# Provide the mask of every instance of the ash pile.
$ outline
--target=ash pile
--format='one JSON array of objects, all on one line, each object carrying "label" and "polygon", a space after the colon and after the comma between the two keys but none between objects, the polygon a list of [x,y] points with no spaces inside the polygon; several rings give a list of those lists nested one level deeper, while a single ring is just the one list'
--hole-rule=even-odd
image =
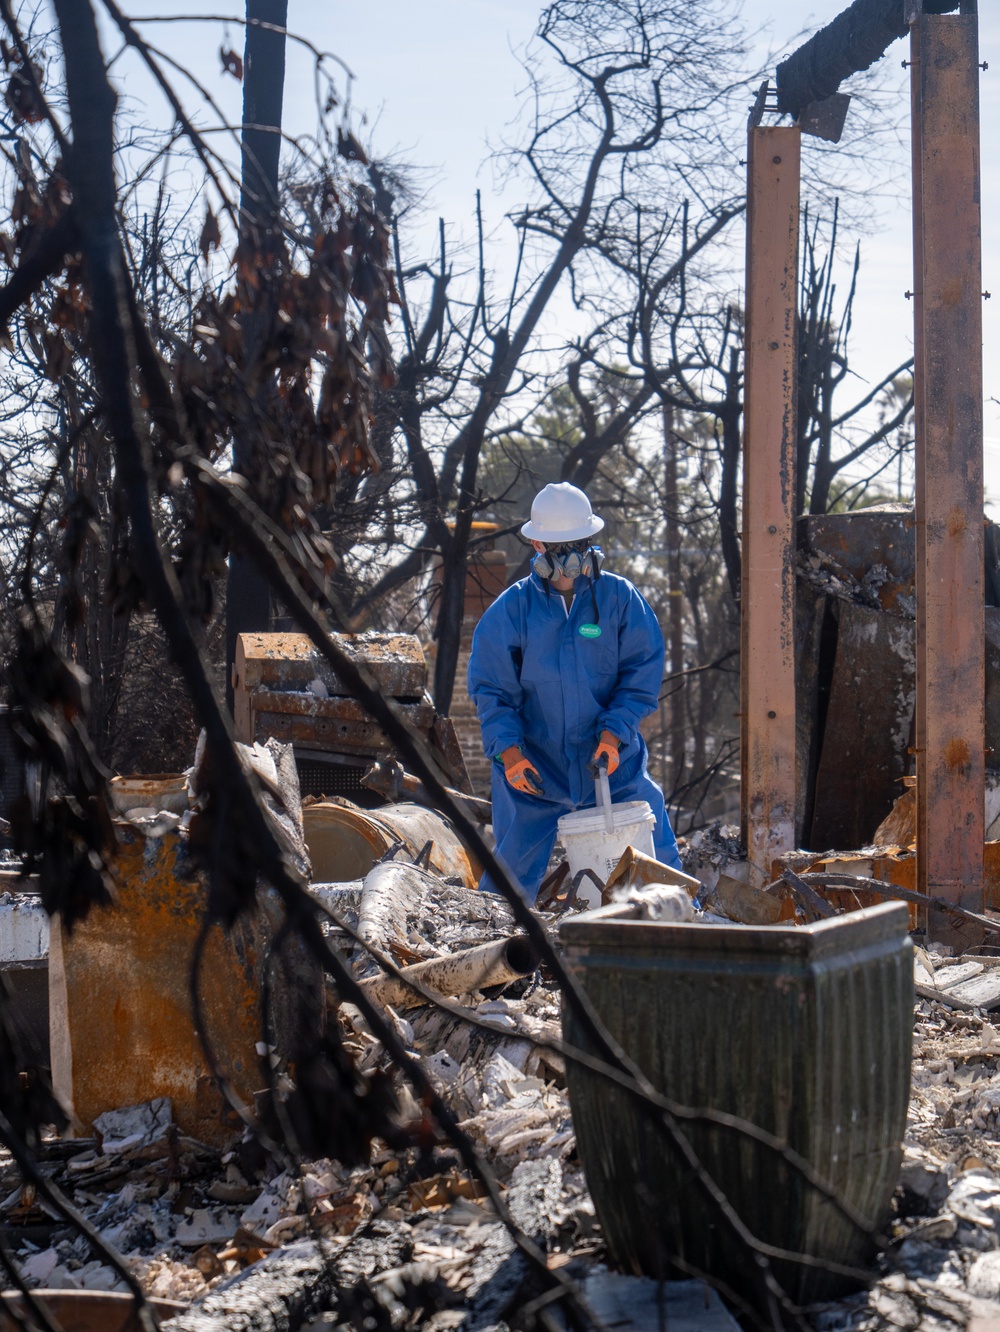
[{"label": "ash pile", "polygon": [[[263,1163],[249,1134],[222,1153],[179,1134],[164,1101],[105,1116],[99,1138],[49,1141],[38,1152],[44,1176],[61,1189],[150,1294],[177,1304],[176,1328],[223,1328],[231,1312],[234,1276],[248,1289],[244,1300],[291,1285],[321,1307],[339,1286],[346,1322],[374,1307],[392,1326],[492,1326],[524,1298],[528,1266],[452,1151],[437,1145],[401,1153],[375,1143],[369,1164],[350,1169],[328,1158],[285,1169]],[[917,1002],[912,1096],[903,1167],[891,1229],[894,1246],[871,1290],[807,1312],[816,1329],[965,1328],[976,1319],[1000,1316],[1000,1030],[985,1013],[952,1006],[948,997]],[[478,1052],[460,1059],[428,1040],[429,1031],[448,1027],[445,1018],[420,1007],[397,1013],[395,1020],[436,1077],[467,1128],[506,1184],[506,1200],[517,1223],[541,1240],[547,1263],[582,1282],[589,1296],[609,1280],[593,1210],[575,1160],[565,1091],[522,1051],[532,1044],[519,1033],[555,1021],[539,986],[521,997],[485,1000],[475,1006],[506,1034],[483,1034]],[[21,1182],[9,1157],[3,1167],[5,1227],[23,1238],[16,1258],[29,1285],[57,1289],[126,1290],[124,1282],[35,1190]],[[375,1042],[348,1011],[344,1033],[375,1063],[381,1057]],[[634,1318],[651,1283],[623,1277],[632,1286],[625,1304]],[[467,1072],[461,1082],[450,1074],[452,1060]],[[962,964],[941,958],[943,974]]]},{"label": "ash pile", "polygon": [[[292,1261],[296,1297],[329,1308],[331,1289],[341,1286],[347,1299],[373,1302],[392,1326],[412,1325],[413,1301],[441,1327],[456,1326],[456,1310],[477,1325],[496,1322],[520,1296],[529,1273],[508,1232],[453,1149],[441,1142],[420,1105],[398,1084],[396,1090],[408,1135],[424,1143],[400,1150],[375,1140],[368,1162],[350,1168],[330,1158],[282,1164],[248,1132],[226,1150],[214,1149],[178,1131],[166,1098],[99,1117],[94,1138],[45,1141],[37,1152],[42,1171],[137,1278],[146,1294],[183,1305],[198,1300],[205,1317],[231,1313],[231,1295],[222,1293],[214,1306],[202,1298],[240,1273],[252,1273],[265,1302],[274,1298],[276,1279]],[[572,1159],[574,1146],[566,1091],[531,1043],[555,1032],[557,1009],[551,992],[532,981],[524,994],[479,999],[471,1009],[485,1024],[474,1031],[426,1006],[391,1011],[393,1022],[409,1050],[422,1060],[460,1124],[493,1168],[514,1221],[540,1241],[553,1267],[599,1258],[601,1247],[581,1171]],[[29,1287],[127,1291],[124,1279],[20,1172],[8,1156],[2,1168],[4,1221],[9,1237],[20,1241],[17,1262]],[[368,1073],[390,1063],[355,1011],[345,1005],[341,1015],[346,1047]]]},{"label": "ash pile", "polygon": [[[115,937],[114,919],[94,916],[63,940],[50,961],[54,987],[64,993],[71,1059],[54,1081],[77,1112],[76,1137],[46,1133],[36,1151],[36,1180],[8,1154],[0,1157],[2,1230],[28,1289],[128,1293],[137,1284],[177,1329],[228,1327],[237,1303],[254,1328],[287,1327],[287,1309],[329,1311],[337,1322],[385,1327],[492,1327],[539,1292],[538,1278],[481,1183],[399,1068],[399,1061],[369,1029],[360,1011],[328,983],[315,1013],[326,1025],[326,1053],[360,1093],[369,1121],[337,1126],[342,1105],[325,1085],[311,1100],[329,1110],[328,1122],[309,1125],[298,1117],[292,1067],[259,1040],[257,1081],[245,1102],[248,1126],[212,1108],[202,1115],[183,1074],[173,1095],[87,1114],[85,1110],[133,1075],[123,1047],[95,1044],[93,1026],[103,1018],[91,998],[88,1031],[73,1023],[74,1000],[103,982],[109,996],[122,986],[106,950]],[[510,1220],[538,1245],[540,1270],[582,1275],[599,1263],[603,1250],[575,1147],[562,1063],[553,1049],[559,1038],[559,999],[503,899],[473,889],[477,872],[447,840],[420,846],[426,812],[408,811],[416,826],[400,837],[403,806],[386,848],[362,878],[310,886],[328,941],[384,1015],[404,1053],[418,1063],[462,1133],[492,1174]],[[183,854],[189,816],[198,799],[197,764],[186,781],[187,810],[163,809],[143,790],[143,804],[123,813],[122,929],[134,891],[147,911],[162,893],[165,913],[154,922],[161,951],[194,938],[198,901],[185,918],[186,886],[199,884]],[[307,829],[379,822],[347,800],[309,803],[303,815],[286,746],[244,747],[244,760],[263,782],[268,811],[293,860],[308,871]],[[230,1030],[211,1033],[225,1064],[242,1038],[235,1016]],[[163,981],[178,1005],[190,978],[179,964]],[[151,989],[137,997],[155,1027],[164,1000]],[[130,1054],[137,1065],[148,1056],[140,1044]],[[376,958],[394,966],[399,975],[385,974]]]},{"label": "ash pile", "polygon": [[[287,748],[273,742],[243,752],[290,857],[312,878],[309,893],[328,945],[344,969],[340,983],[296,962],[280,975],[307,983],[311,1005],[292,1014],[300,1035],[314,1021],[317,1044],[287,1052],[261,1039],[260,994],[274,983],[259,958],[286,933],[265,893],[261,920],[232,953],[220,942],[201,978],[206,1001],[223,998],[223,1020],[212,1027],[212,1003],[205,1003],[210,1040],[246,1123],[221,1102],[194,1023],[175,1020],[189,1000],[191,949],[200,932],[204,885],[186,857],[185,840],[200,793],[196,766],[184,784],[183,808],[164,810],[147,790],[140,806],[124,810],[119,902],[56,942],[50,962],[52,995],[62,997],[69,1054],[54,1052],[54,1082],[78,1120],[42,1136],[31,1164],[0,1154],[0,1227],[10,1255],[8,1288],[148,1297],[175,1332],[334,1326],[393,1329],[520,1326],[545,1309],[557,1319],[647,1328],[670,1320],[708,1332],[733,1332],[738,1325],[718,1295],[696,1280],[654,1281],[613,1272],[579,1160],[563,1066],[559,994],[505,899],[477,890],[478,868],[434,812],[401,803],[368,811],[344,799],[301,804]],[[918,951],[913,1087],[903,1169],[888,1235],[871,1288],[803,1315],[817,1329],[961,1327],[1000,1314],[1000,1031],[1000,969],[990,957],[950,959]],[[634,919],[723,921],[745,905],[750,889],[735,876],[731,830],[723,829],[690,848],[708,912],[642,882],[643,860],[633,854],[615,912]],[[142,959],[142,992],[129,998],[137,1027],[124,1043],[113,1020],[131,950]],[[165,1027],[176,1044],[170,1094],[126,1095],[163,1065]],[[551,939],[574,900],[566,882],[533,917]],[[153,935],[159,968],[152,967],[144,931]]]},{"label": "ash pile", "polygon": [[902,1167],[889,1228],[891,1247],[881,1258],[881,1273],[870,1289],[841,1301],[809,1310],[809,1322],[821,1332],[868,1332],[873,1329],[986,1327],[1000,1318],[1000,984],[1000,958],[943,957],[918,949],[915,965],[916,991],[912,1086]]}]

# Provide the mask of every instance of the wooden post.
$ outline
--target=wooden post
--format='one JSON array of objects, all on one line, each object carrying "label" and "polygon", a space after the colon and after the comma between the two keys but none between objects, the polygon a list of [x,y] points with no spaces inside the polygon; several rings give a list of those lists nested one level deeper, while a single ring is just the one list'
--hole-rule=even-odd
[{"label": "wooden post", "polygon": [[761,127],[752,120],[748,133],[748,184],[742,577],[741,596],[741,808],[743,833],[754,883],[768,882],[773,859],[795,847],[795,683],[794,660],[796,377],[797,363],[796,314],[799,214],[800,136],[798,127]]},{"label": "wooden post", "polygon": [[[979,162],[978,29],[974,6],[964,4],[962,14],[915,14],[911,26],[915,355],[917,596],[916,723],[918,819],[917,879],[920,890],[981,912],[983,904],[984,809],[984,676],[982,316]],[[931,913],[927,928],[933,940],[959,948],[977,940],[941,913]]]}]

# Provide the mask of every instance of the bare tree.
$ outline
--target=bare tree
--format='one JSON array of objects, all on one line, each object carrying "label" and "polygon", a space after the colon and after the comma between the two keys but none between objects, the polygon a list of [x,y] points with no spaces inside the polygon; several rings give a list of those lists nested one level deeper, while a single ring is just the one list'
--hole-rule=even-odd
[{"label": "bare tree", "polygon": [[[401,390],[384,404],[401,433],[407,454],[418,526],[408,556],[385,571],[355,605],[359,613],[426,568],[433,556],[441,565],[436,633],[435,700],[440,711],[448,708],[452,695],[460,636],[467,551],[473,522],[488,503],[479,483],[484,442],[522,420],[526,389],[553,372],[539,344],[546,316],[558,291],[585,314],[592,302],[587,289],[605,282],[607,255],[622,243],[640,179],[647,190],[676,189],[681,168],[707,180],[717,138],[710,128],[714,111],[733,90],[728,75],[739,49],[738,32],[723,3],[695,7],[673,0],[653,4],[559,0],[544,9],[527,67],[530,83],[525,135],[505,153],[509,167],[523,173],[531,200],[511,218],[518,240],[518,269],[507,295],[498,301],[489,289],[481,234],[474,293],[462,307],[456,300],[443,250],[434,266],[399,266],[406,348],[400,359]],[[422,315],[416,312],[411,285],[421,275],[430,286]],[[583,476],[600,449],[586,445],[575,465]],[[602,443],[610,447],[639,409],[634,407]]]},{"label": "bare tree", "polygon": [[[833,491],[836,481],[862,463],[867,485],[913,447],[905,428],[912,412],[912,357],[881,376],[846,408],[833,399],[852,376],[847,347],[860,268],[860,245],[856,246],[849,289],[839,315],[834,309],[836,286],[833,276],[838,236],[838,214],[835,206],[825,253],[819,255],[820,226],[804,217],[799,309],[798,511],[822,514],[846,501],[858,482],[849,482],[838,492]],[[874,407],[878,415],[874,426],[868,413]]]}]

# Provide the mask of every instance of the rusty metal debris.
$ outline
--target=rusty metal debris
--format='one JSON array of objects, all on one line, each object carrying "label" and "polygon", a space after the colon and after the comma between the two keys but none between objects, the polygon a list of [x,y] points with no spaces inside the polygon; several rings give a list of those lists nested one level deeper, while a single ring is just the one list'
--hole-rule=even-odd
[{"label": "rusty metal debris", "polygon": [[[273,1311],[292,1298],[299,1308],[332,1309],[349,1322],[374,1307],[388,1329],[409,1326],[413,1301],[432,1299],[434,1329],[499,1320],[527,1276],[525,1261],[474,1180],[434,1136],[423,1149],[392,1149],[377,1142],[370,1164],[352,1169],[326,1158],[303,1162],[297,1172],[262,1160],[248,1131],[212,1146],[180,1128],[173,1103],[162,1099],[97,1118],[94,1138],[48,1142],[41,1153],[53,1176],[121,1252],[148,1292],[187,1306],[172,1324],[180,1332],[220,1332],[238,1311],[260,1330],[284,1326]],[[515,1219],[539,1237],[552,1270],[571,1272],[596,1312],[635,1307],[647,1295],[648,1282],[606,1274],[603,1241],[578,1161],[563,1060],[556,1050],[560,1032],[558,994],[534,974],[504,986],[506,974],[467,971],[471,962],[509,951],[513,921],[507,903],[411,863],[397,847],[399,857],[374,866],[360,880],[315,887],[316,898],[337,911],[345,928],[329,923],[330,938],[385,1007],[399,1033],[500,1178]],[[0,1158],[6,1231],[15,1237],[30,1286],[121,1290],[116,1275],[44,1211],[11,1164]],[[632,854],[624,857],[610,889],[626,899],[604,909],[640,915],[643,896],[677,892],[689,908],[700,886]],[[460,972],[461,1003],[440,1007],[393,992],[399,981],[380,976],[365,943],[413,975]],[[392,1062],[355,1008],[341,1003],[336,1016],[347,1048],[361,1070],[394,1076]],[[736,1332],[721,1302],[698,1284],[669,1284],[666,1308],[696,1310],[703,1332]],[[961,996],[942,974],[943,962],[936,967],[942,1007]],[[180,835],[146,830],[142,843],[154,847]],[[400,1088],[404,1108],[419,1123],[422,1108]],[[725,870],[716,875],[714,905],[721,903],[727,890]],[[835,1306],[839,1316],[855,1317],[850,1299]],[[740,892],[776,900],[738,881]],[[655,887],[664,877],[679,879],[684,886]]]},{"label": "rusty metal debris", "polygon": [[[199,1301],[174,1324],[182,1332],[213,1332],[238,1321],[261,1332],[310,1319],[373,1330],[559,1324],[555,1299],[529,1282],[566,1268],[612,1326],[636,1300],[649,1320],[732,1326],[718,1298],[687,1281],[671,1292],[593,1269],[606,1257],[578,1161],[567,1086],[585,1065],[600,1100],[614,1080],[688,1168],[668,1192],[681,1240],[667,1259],[702,1254],[722,1237],[738,1272],[754,1245],[733,1245],[720,1219],[745,1240],[722,1198],[704,1247],[690,1225],[689,1179],[708,1188],[675,1123],[699,1117],[670,1109],[592,1020],[544,932],[555,921],[475,890],[480,868],[456,828],[490,858],[467,818],[488,822],[489,806],[473,799],[453,726],[433,711],[421,645],[406,635],[338,635],[328,661],[314,607],[298,605],[314,635],[245,635],[233,679],[241,760],[285,855],[268,869],[285,905],[262,882],[255,909],[227,934],[212,926],[207,878],[191,854],[210,799],[201,757],[184,777],[116,779],[111,798],[123,821],[114,903],[70,931],[54,920],[50,971],[55,1082],[79,1137],[43,1142],[41,1173],[2,1158],[3,1261],[14,1245],[30,1287],[84,1287],[113,1301],[122,1280],[114,1245],[150,1294]],[[863,1043],[881,1039],[873,994],[894,991],[897,1046],[909,1053],[907,924],[933,924],[936,939],[1000,934],[981,906],[996,905],[1000,858],[984,848],[981,501],[981,382],[969,365],[980,337],[975,3],[940,23],[949,0],[860,0],[780,68],[778,107],[797,116],[794,128],[762,126],[767,84],[751,117],[746,346],[742,729],[744,849],[722,828],[692,849],[693,879],[629,852],[605,884],[586,868],[546,900],[569,912],[587,874],[604,901],[588,922],[663,946],[656,922],[672,921],[705,952],[720,919],[755,928],[716,930],[737,955],[755,937],[775,954],[760,985],[779,1020],[761,1023],[744,1085],[752,1103],[762,1063],[778,1052],[789,1062],[763,1115],[779,1137],[765,1145],[789,1170],[760,1176],[748,1199],[789,1215],[804,1172],[781,1151],[796,1117],[830,1115],[822,1152],[835,1179],[857,1128],[905,1101],[905,1077],[882,1074]],[[838,139],[848,98],[834,91],[845,73],[869,64],[908,23],[913,27],[918,279],[916,375],[918,486],[915,605],[881,552],[860,571],[804,548],[800,581],[817,595],[796,627],[794,470],[799,130]],[[1000,1193],[993,1150],[950,1157],[948,1133],[997,1134],[996,1032],[985,1015],[1000,1006],[1000,968],[989,954],[956,958],[924,950],[917,961],[918,1029],[932,1050],[918,1066],[897,1227],[872,1294],[807,1313],[818,1328],[968,1324],[1000,1314]],[[855,1057],[805,1089],[793,1079],[827,1052],[804,1041],[806,992],[789,1007],[791,957],[825,932],[850,934],[877,917],[894,916],[893,974],[865,990],[859,955],[847,956],[843,987],[819,1014],[830,1032],[850,999]],[[301,1148],[292,1095],[316,1068],[291,1056],[313,1035],[335,1034],[326,1048],[327,1113],[350,1078],[384,1094],[394,1113],[373,1116],[359,1167]],[[738,993],[704,1033],[706,968],[693,967],[687,1001],[654,1023],[625,986],[617,1012],[691,1072],[733,1085],[727,1023]],[[889,844],[852,852],[797,852],[795,846],[868,842],[843,832],[882,819],[909,749],[917,750],[916,827],[904,800],[875,835]],[[796,725],[795,630],[812,646],[836,638],[837,658],[827,676],[815,651],[800,686],[826,727],[821,738]],[[612,1063],[602,1068],[558,1040],[559,1005],[550,975],[560,975],[579,1034]],[[819,1197],[811,1238],[844,1211],[829,1182],[811,1180]],[[628,1194],[611,1171],[620,1211],[649,1200],[645,1150]],[[891,1188],[897,1137],[876,1130],[880,1198]],[[860,780],[853,732],[864,707],[864,729],[884,741]],[[46,1186],[55,1179],[84,1215],[76,1238]],[[830,1109],[848,1080],[870,1099],[859,1113]],[[459,801],[453,824],[426,806],[430,789]],[[594,1156],[610,1161],[620,1123],[609,1115]],[[736,1167],[752,1158],[752,1126],[727,1123],[742,1139]],[[433,751],[436,767],[409,745],[399,719]],[[307,964],[294,939],[301,923],[317,954]],[[237,843],[242,830],[217,821],[210,833]],[[849,915],[885,896],[910,904]],[[789,1257],[757,1247],[756,1269]],[[856,667],[864,643],[873,643],[870,675]],[[214,760],[231,758],[221,724]],[[915,688],[909,628],[917,620]],[[470,1140],[494,1169],[480,1174]],[[402,770],[393,743],[423,779]],[[301,809],[300,789],[324,798]],[[522,1235],[503,1227],[505,1205]],[[857,1225],[871,1239],[879,1216]],[[796,800],[796,764],[808,775]]]},{"label": "rusty metal debris", "polygon": [[[210,1144],[228,1140],[240,1123],[224,1091],[223,1079],[246,1105],[262,1083],[261,1034],[269,1024],[286,1055],[297,1046],[299,1031],[310,1027],[315,1016],[301,1007],[302,995],[322,995],[319,972],[284,930],[284,911],[272,894],[260,892],[257,910],[226,931],[218,924],[205,928],[209,884],[189,853],[186,815],[141,806],[122,827],[114,870],[116,893],[113,905],[94,912],[69,933],[57,918],[51,930],[49,961],[50,1050],[54,1089],[83,1131],[109,1110],[167,1097],[180,1130]],[[290,859],[306,874],[309,864],[290,748],[271,742],[241,749],[241,759],[260,781],[268,819]],[[188,779],[193,806],[200,800],[200,755]],[[197,962],[200,1015],[193,1008],[191,974]],[[206,1052],[199,1028],[205,1033],[212,1058]],[[263,994],[274,997],[265,1014]]]},{"label": "rusty metal debris", "polygon": [[[36,1290],[35,1294],[59,1327],[78,1329],[82,1332],[127,1332],[134,1324],[134,1303],[130,1295],[123,1292],[107,1292],[95,1290],[69,1290]],[[2,1292],[0,1296],[0,1332],[20,1332],[27,1325],[26,1320],[30,1312],[24,1297],[14,1292]],[[152,1299],[150,1303],[157,1317],[163,1321],[184,1310],[185,1305],[175,1300]]]},{"label": "rusty metal debris", "polygon": [[[240,634],[234,667],[234,714],[237,739],[247,744],[273,737],[293,745],[303,795],[356,796],[363,791],[362,778],[376,759],[394,759],[393,744],[303,633]],[[438,716],[427,693],[427,667],[421,642],[411,634],[366,633],[333,636],[338,645],[368,672],[385,698],[394,700],[395,715],[426,742],[450,785],[470,795],[471,787],[452,721]]]},{"label": "rusty metal debris", "polygon": [[[53,1163],[55,1177],[121,1250],[150,1293],[183,1301],[205,1297],[174,1326],[192,1331],[225,1327],[237,1308],[259,1328],[285,1326],[267,1321],[286,1294],[301,1307],[330,1308],[357,1283],[374,1293],[394,1322],[403,1290],[433,1289],[438,1310],[490,1309],[501,1283],[512,1297],[524,1280],[525,1267],[507,1231],[445,1149],[434,1144],[401,1152],[377,1147],[370,1164],[352,1171],[326,1159],[306,1163],[296,1172],[280,1170],[256,1153],[249,1132],[223,1152],[177,1133],[169,1102],[162,1100],[99,1119],[104,1137],[46,1144],[41,1155]],[[533,1048],[533,1039],[558,1033],[558,1002],[551,991],[539,987],[532,996],[475,1000],[473,1011],[491,1030],[477,1031],[429,1006],[399,1024],[470,1134],[505,1179],[508,1204],[519,1222],[544,1238],[555,1266],[593,1257],[601,1252],[581,1172],[566,1161],[574,1151],[568,1104],[560,1073]],[[370,884],[354,896],[354,916],[367,938],[405,951],[414,925],[436,909],[437,929],[423,949],[511,929],[506,905],[405,865],[387,863],[369,875]],[[35,1251],[23,1252],[29,1285],[120,1289],[113,1272],[87,1256],[77,1239],[19,1201],[24,1190],[15,1189],[21,1233],[30,1232],[31,1209],[38,1214]],[[355,1011],[344,1005],[341,1019],[347,1043],[363,1067],[392,1066]],[[8,1164],[1,1182],[17,1180]],[[480,983],[501,978],[480,972]]]},{"label": "rusty metal debris", "polygon": [[[418,800],[423,803],[429,800],[426,790],[420,780],[404,770],[401,764],[391,759],[375,760],[362,776],[361,783],[366,790],[374,792],[390,802],[399,802],[405,798]],[[473,796],[453,788],[446,788],[448,794],[478,822],[485,824],[491,824],[492,811],[490,801]]]},{"label": "rusty metal debris", "polygon": [[479,868],[448,819],[423,805],[402,803],[366,810],[342,798],[305,803],[303,811],[304,835],[313,867],[313,880],[317,882],[343,882],[363,878],[380,861],[397,857],[413,863],[419,861],[432,873],[458,881],[471,888],[479,880]]},{"label": "rusty metal debris", "polygon": [[[323,1156],[294,1168],[260,1155],[251,1132],[209,1118],[195,1127],[184,1091],[158,1086],[140,1057],[119,1085],[144,1088],[79,1116],[95,1126],[92,1137],[46,1143],[41,1155],[52,1176],[119,1251],[148,1293],[185,1304],[177,1332],[217,1332],[238,1311],[261,1329],[284,1326],[273,1312],[286,1297],[301,1308],[332,1309],[347,1322],[371,1314],[372,1300],[387,1328],[411,1327],[413,1301],[433,1301],[435,1332],[472,1318],[497,1320],[526,1279],[526,1263],[477,1182],[449,1150],[357,1009],[327,988],[329,1011],[360,1074],[390,1078],[408,1123],[426,1126],[424,1146],[404,1148],[376,1141],[370,1163],[352,1169]],[[298,805],[288,747],[256,744],[242,755],[263,789],[290,856],[312,871],[314,898],[338,918],[326,921],[328,938],[379,1005],[500,1180],[514,1218],[540,1238],[550,1270],[571,1273],[598,1308],[607,1308],[616,1280],[604,1272],[605,1252],[577,1152],[560,1037],[559,1001],[502,899],[475,890],[472,866],[440,817],[416,805],[364,811],[344,800]],[[677,874],[630,850],[607,882],[608,911],[630,920],[716,919],[764,902],[787,920],[794,916],[794,895],[762,893],[742,880],[732,838],[717,830],[689,855],[700,877]],[[47,1211],[32,1187],[0,1155],[0,1223],[15,1242],[30,1286],[122,1291],[116,1273]],[[136,788],[151,803],[131,808],[124,838],[130,878],[155,908],[148,880],[166,854],[173,879],[164,901],[189,891],[178,871],[187,817]],[[380,859],[366,841],[368,862],[357,877],[317,879],[338,857],[315,836],[318,827],[357,829],[363,820],[378,822]],[[236,1086],[242,1100],[256,1108],[278,1052],[232,1023],[215,1035],[229,1058],[242,1040],[252,1075]],[[994,969],[983,961],[949,979],[938,965],[930,982],[941,1007],[972,1004]],[[697,1299],[703,1332],[734,1332],[735,1324],[717,1297],[671,1283],[666,1302]],[[640,1282],[615,1298],[638,1302],[647,1288]],[[196,765],[186,783],[192,802],[200,791]],[[127,1056],[114,1045],[110,1067],[120,1069]],[[401,969],[403,979],[383,971],[378,957]],[[166,926],[188,931],[182,910]],[[179,986],[188,975],[174,954]]]},{"label": "rusty metal debris", "polygon": [[[455,1319],[485,1308],[496,1285],[524,1277],[506,1234],[483,1202],[472,1197],[439,1152],[436,1177],[413,1174],[414,1158],[377,1149],[370,1166],[347,1172],[331,1161],[305,1162],[299,1176],[243,1174],[244,1157],[182,1146],[172,1173],[169,1158],[119,1161],[126,1169],[114,1179],[94,1140],[52,1141],[42,1147],[42,1158],[56,1179],[124,1250],[147,1290],[192,1307],[174,1324],[180,1332],[222,1332],[238,1298],[242,1310],[265,1304],[282,1288],[319,1297],[326,1289],[310,1228],[317,1223],[341,1294],[362,1282],[391,1320],[401,1317],[408,1292],[433,1288],[437,1311]],[[988,1018],[922,999],[917,1002],[913,1081],[901,1179],[892,1210],[896,1260],[885,1264],[871,1290],[808,1311],[812,1326],[828,1329],[888,1328],[913,1305],[934,1311],[944,1332],[966,1326],[970,1315],[997,1317],[1000,1288],[993,1247],[1000,1218],[1000,1160],[994,1123],[1000,1116],[1000,1031]],[[469,1085],[479,1107],[466,1118],[487,1152],[516,1157],[506,1179],[519,1221],[536,1225],[550,1259],[581,1276],[585,1296],[597,1315],[609,1309],[601,1295],[603,1249],[591,1202],[564,1140],[551,1155],[517,1165],[518,1139],[535,1132],[542,1149],[557,1140],[559,1121],[546,1106],[554,1081],[490,1057]],[[30,1286],[114,1287],[114,1273],[87,1257],[82,1245],[42,1213],[34,1223],[36,1244],[19,1252]],[[208,1224],[232,1234],[192,1249],[177,1240]],[[433,1052],[437,1036],[413,1033],[424,1059],[444,1064]],[[16,1172],[0,1157],[0,1182],[8,1195],[17,1188]],[[620,1296],[629,1312],[648,1288],[640,1284]],[[938,977],[964,963],[939,957],[932,959]],[[705,1308],[704,1287],[691,1309]],[[705,1329],[734,1328],[732,1323],[716,1322]],[[558,1113],[569,1119],[563,1092]],[[672,1283],[665,1298],[681,1298]],[[727,1317],[717,1303],[712,1317]],[[517,1023],[518,1003],[507,1014]]]},{"label": "rusty metal debris", "polygon": [[622,892],[654,884],[665,884],[683,888],[692,898],[698,896],[702,886],[699,880],[692,875],[665,865],[627,846],[616,867],[608,877],[604,890],[603,899],[605,903],[615,899]]}]

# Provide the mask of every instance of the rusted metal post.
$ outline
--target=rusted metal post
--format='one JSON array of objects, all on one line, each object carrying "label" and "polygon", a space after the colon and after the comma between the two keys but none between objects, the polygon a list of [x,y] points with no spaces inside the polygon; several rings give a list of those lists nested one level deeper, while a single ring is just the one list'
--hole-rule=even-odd
[{"label": "rusted metal post", "polygon": [[[917,869],[919,889],[977,911],[983,906],[984,808],[984,656],[981,255],[979,157],[978,34],[974,5],[964,3],[960,15],[913,14],[911,19],[915,340],[917,600],[916,723],[918,817]],[[927,925],[935,941],[960,947],[971,942],[953,922],[938,914]]]},{"label": "rusted metal post", "polygon": [[774,858],[794,848],[796,760],[794,651],[796,380],[796,312],[799,212],[800,134],[798,127],[759,127],[752,115],[748,135],[747,274],[741,616],[741,804],[743,834],[755,882],[767,881]]}]

